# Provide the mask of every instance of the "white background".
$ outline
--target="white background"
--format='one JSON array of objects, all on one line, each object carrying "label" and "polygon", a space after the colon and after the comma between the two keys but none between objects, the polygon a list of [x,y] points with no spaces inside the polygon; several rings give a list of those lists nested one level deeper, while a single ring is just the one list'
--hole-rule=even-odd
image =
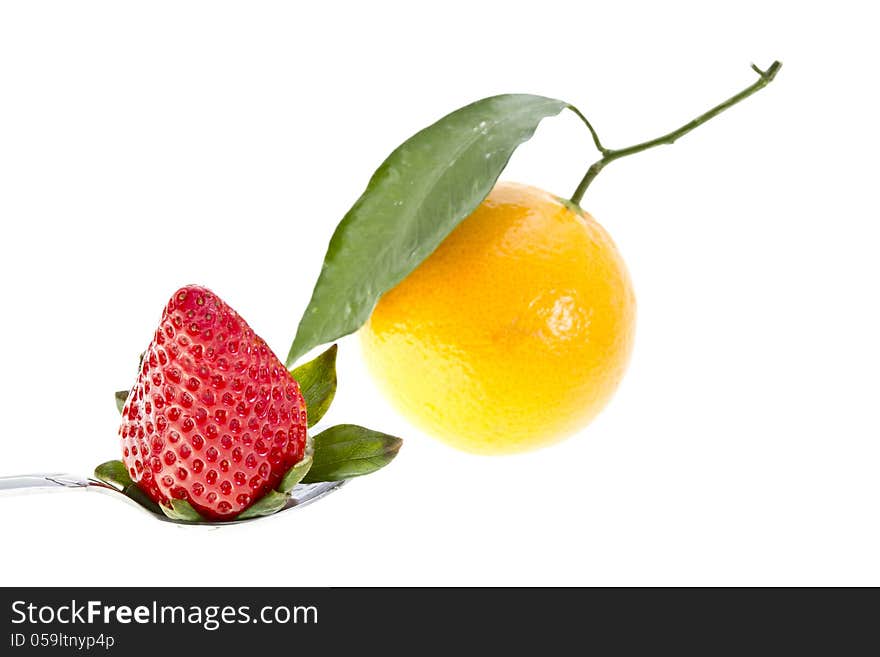
[{"label": "white background", "polygon": [[[328,420],[355,422],[405,436],[406,444],[394,464],[301,511],[247,525],[211,531],[168,526],[103,495],[76,493],[1,498],[0,584],[193,585],[632,584],[880,584],[878,501],[880,353],[877,169],[876,24],[864,3],[730,3],[490,2],[441,3],[3,2],[0,13],[0,475],[57,470],[87,473],[100,461],[118,457],[113,390],[127,387],[168,296],[180,285],[195,281],[211,287],[241,313],[280,355],[286,353],[334,227],[385,155],[410,134],[466,102],[501,92],[535,92],[574,102],[591,118],[608,146],[624,146],[669,130],[754,81],[748,63],[785,62],[780,77],[767,89],[675,144],[609,166],[589,190],[583,206],[611,231],[631,268],[639,302],[638,342],[628,376],[608,410],[582,434],[545,451],[505,458],[467,456],[419,434],[385,405],[362,370],[357,339],[341,342],[340,392]],[[533,140],[518,151],[503,177],[569,195],[595,154],[584,127],[568,113],[544,122]]]}]

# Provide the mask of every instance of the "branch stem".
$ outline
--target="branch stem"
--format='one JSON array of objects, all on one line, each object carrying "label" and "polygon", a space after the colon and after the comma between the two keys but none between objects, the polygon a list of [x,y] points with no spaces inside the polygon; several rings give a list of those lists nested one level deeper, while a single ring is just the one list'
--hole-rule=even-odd
[{"label": "branch stem", "polygon": [[595,130],[583,114],[575,108],[571,108],[587,126],[595,145],[603,157],[590,166],[571,198],[571,202],[577,205],[582,199],[588,187],[605,166],[616,160],[660,145],[671,144],[704,123],[768,85],[775,77],[781,67],[780,61],[775,61],[764,71],[753,64],[752,68],[759,76],[758,81],[675,130],[654,139],[620,149],[608,149],[603,146]]}]

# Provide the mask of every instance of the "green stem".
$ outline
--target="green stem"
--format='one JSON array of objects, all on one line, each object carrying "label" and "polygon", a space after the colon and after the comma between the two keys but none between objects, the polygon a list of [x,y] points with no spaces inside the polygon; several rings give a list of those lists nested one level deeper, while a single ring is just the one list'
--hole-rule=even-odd
[{"label": "green stem", "polygon": [[602,154],[602,158],[591,165],[572,196],[570,201],[575,204],[579,204],[587,188],[604,167],[615,160],[664,144],[672,144],[678,139],[704,123],[768,85],[774,78],[781,67],[780,61],[775,61],[765,72],[753,64],[752,69],[759,74],[759,79],[750,86],[675,130],[657,138],[628,147],[620,149],[607,149],[602,145],[596,132],[583,114],[577,110],[573,108],[575,112],[587,126],[593,138],[594,144]]}]

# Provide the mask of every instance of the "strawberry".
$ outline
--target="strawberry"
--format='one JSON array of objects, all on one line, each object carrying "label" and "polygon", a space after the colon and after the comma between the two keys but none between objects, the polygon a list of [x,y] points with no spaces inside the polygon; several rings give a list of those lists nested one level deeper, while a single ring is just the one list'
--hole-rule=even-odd
[{"label": "strawberry", "polygon": [[193,284],[177,291],[166,306],[152,342],[144,353],[138,378],[124,405],[120,430],[124,462],[131,478],[154,501],[167,506],[171,499],[187,500],[205,519],[231,519],[277,486],[284,473],[301,460],[306,450],[307,409],[299,387],[286,368],[240,316],[211,291]]}]

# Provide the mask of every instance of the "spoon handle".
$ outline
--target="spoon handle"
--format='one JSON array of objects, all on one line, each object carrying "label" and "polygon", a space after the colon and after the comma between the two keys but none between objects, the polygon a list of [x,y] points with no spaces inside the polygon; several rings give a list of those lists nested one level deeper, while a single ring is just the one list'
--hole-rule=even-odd
[{"label": "spoon handle", "polygon": [[90,484],[89,480],[77,475],[65,473],[48,473],[14,476],[0,477],[0,493],[8,491],[41,490],[49,490],[61,488],[87,488]]}]

